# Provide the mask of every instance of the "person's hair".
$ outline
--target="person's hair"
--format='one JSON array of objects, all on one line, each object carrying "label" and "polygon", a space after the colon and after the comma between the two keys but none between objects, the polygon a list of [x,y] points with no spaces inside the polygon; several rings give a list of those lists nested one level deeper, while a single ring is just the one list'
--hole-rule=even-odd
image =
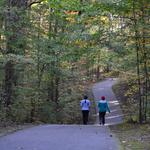
[{"label": "person's hair", "polygon": [[104,100],[105,100],[105,96],[102,96],[101,99]]},{"label": "person's hair", "polygon": [[89,98],[85,95],[84,98],[85,99]]}]

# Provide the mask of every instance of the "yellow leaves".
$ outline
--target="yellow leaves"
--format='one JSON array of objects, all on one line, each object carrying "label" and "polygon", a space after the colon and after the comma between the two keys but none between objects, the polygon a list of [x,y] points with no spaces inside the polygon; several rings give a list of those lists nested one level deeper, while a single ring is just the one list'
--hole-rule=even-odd
[{"label": "yellow leaves", "polygon": [[93,17],[94,16],[90,17],[86,20],[85,24],[87,25],[88,24],[94,24],[92,23],[101,24],[109,24],[109,18],[106,16],[95,16]]},{"label": "yellow leaves", "polygon": [[71,23],[75,23],[76,22],[74,18],[72,17],[68,17],[65,19]]},{"label": "yellow leaves", "polygon": [[131,98],[134,94],[135,96],[135,94],[138,90],[138,86],[136,85],[132,85],[129,90],[125,93],[125,96],[129,96],[130,97],[131,95]]},{"label": "yellow leaves", "polygon": [[100,20],[105,24],[109,23],[109,18],[106,16],[102,16],[101,15]]},{"label": "yellow leaves", "polygon": [[89,34],[96,34],[98,32],[99,28],[100,27],[96,25],[91,27],[89,32],[91,33]]},{"label": "yellow leaves", "polygon": [[40,1],[35,2],[31,2],[31,4],[30,4],[32,8],[36,8],[39,4],[49,3],[48,2],[47,0],[42,0]]},{"label": "yellow leaves", "polygon": [[76,22],[75,17],[75,16],[79,14],[79,11],[64,11],[64,14],[67,15],[66,20],[70,22],[71,23],[75,23]]},{"label": "yellow leaves", "polygon": [[69,68],[67,69],[71,68],[71,64],[67,61],[64,61],[60,64],[62,68]]},{"label": "yellow leaves", "polygon": [[89,44],[85,41],[81,40],[76,40],[75,43],[76,45],[81,47],[85,47]]}]

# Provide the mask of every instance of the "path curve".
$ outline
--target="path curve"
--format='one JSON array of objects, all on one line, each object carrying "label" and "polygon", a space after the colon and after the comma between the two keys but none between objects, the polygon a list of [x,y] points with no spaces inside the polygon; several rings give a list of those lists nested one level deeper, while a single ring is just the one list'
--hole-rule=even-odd
[{"label": "path curve", "polygon": [[[110,114],[106,114],[106,125],[118,124],[123,122],[123,115],[121,110],[120,107],[119,103],[114,94],[112,90],[112,86],[117,82],[117,79],[115,78],[109,78],[101,82],[97,83],[93,86],[93,93],[96,104],[96,106],[98,102],[101,97],[101,96],[105,96],[107,100],[110,107],[111,112]],[[98,116],[98,111],[96,107],[97,115],[96,125],[97,124],[99,123]]]},{"label": "path curve", "polygon": [[[20,131],[14,133],[0,138],[0,150],[101,150],[119,150],[119,145],[118,141],[113,134],[113,137],[112,135],[108,127],[109,126],[100,126],[96,124],[94,125],[42,125],[35,127],[34,127]],[[100,96],[98,93],[103,90],[102,89],[107,81],[106,81],[99,84],[99,83],[94,85],[93,90],[95,97],[95,99]],[[109,87],[107,90],[110,89]]]}]

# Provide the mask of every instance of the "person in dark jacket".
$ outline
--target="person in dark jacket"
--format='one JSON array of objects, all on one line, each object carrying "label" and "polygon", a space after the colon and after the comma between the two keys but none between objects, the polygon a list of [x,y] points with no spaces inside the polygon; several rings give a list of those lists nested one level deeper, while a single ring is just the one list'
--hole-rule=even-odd
[{"label": "person in dark jacket", "polygon": [[104,126],[105,122],[105,117],[107,110],[110,114],[110,110],[107,102],[105,98],[105,96],[102,96],[100,101],[98,103],[99,114],[99,118],[100,124],[103,124]]}]

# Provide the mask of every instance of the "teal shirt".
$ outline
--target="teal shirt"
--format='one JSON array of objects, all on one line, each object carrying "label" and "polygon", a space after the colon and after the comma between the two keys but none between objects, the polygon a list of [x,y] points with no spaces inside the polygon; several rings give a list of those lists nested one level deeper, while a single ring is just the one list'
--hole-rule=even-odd
[{"label": "teal shirt", "polygon": [[106,111],[110,112],[110,110],[108,104],[106,100],[100,100],[98,103],[99,112],[108,112]]}]

